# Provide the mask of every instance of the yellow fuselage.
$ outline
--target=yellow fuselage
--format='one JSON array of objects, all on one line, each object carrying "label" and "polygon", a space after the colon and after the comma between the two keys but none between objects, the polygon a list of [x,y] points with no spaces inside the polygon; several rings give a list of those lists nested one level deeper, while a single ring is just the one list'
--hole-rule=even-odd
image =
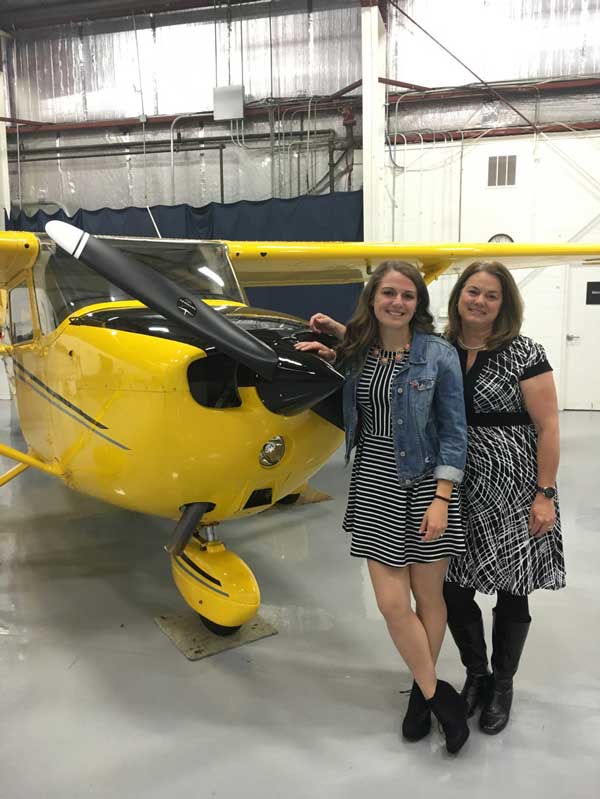
[{"label": "yellow fuselage", "polygon": [[[12,348],[19,415],[23,433],[32,453],[46,463],[55,461],[64,471],[63,480],[74,489],[128,509],[178,519],[182,505],[194,502],[212,502],[216,507],[202,519],[209,523],[256,513],[265,506],[243,508],[254,490],[271,489],[273,502],[293,492],[315,473],[341,442],[343,432],[310,410],[289,417],[266,410],[253,387],[239,389],[241,407],[219,409],[204,407],[193,400],[186,373],[191,362],[207,356],[204,351],[184,343],[119,330],[72,324],[68,318],[51,334]],[[259,454],[265,442],[276,435],[284,437],[286,452],[278,466],[266,467],[259,464]],[[70,319],[101,309],[142,307],[137,301],[88,306],[74,313]]]}]

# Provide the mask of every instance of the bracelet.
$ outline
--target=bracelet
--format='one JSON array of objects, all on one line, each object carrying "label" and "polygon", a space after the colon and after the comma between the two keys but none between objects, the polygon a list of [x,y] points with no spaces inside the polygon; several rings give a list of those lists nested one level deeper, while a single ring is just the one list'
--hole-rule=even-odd
[{"label": "bracelet", "polygon": [[443,496],[436,493],[433,497],[441,500],[449,504],[451,503],[451,498],[448,498]]}]

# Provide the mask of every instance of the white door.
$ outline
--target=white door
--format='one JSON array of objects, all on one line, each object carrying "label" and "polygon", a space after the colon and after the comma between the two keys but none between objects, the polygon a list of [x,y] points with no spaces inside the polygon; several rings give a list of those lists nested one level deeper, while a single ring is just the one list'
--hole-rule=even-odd
[{"label": "white door", "polygon": [[571,266],[569,277],[569,290],[566,341],[564,407],[571,410],[600,410],[600,266]]}]

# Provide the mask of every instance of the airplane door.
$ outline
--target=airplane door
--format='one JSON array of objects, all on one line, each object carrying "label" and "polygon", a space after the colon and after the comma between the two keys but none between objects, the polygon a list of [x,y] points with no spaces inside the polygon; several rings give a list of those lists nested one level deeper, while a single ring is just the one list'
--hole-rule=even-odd
[{"label": "airplane door", "polygon": [[600,410],[600,370],[598,370],[598,342],[600,342],[600,266],[571,266],[569,276],[569,292],[566,337],[565,380],[565,410]]},{"label": "airplane door", "polygon": [[34,321],[31,277],[29,276],[8,290],[8,331],[12,350],[11,357],[20,427],[29,447],[38,455],[45,458],[51,458],[50,407],[43,389],[45,375],[39,373],[42,368],[39,340],[39,332]]}]

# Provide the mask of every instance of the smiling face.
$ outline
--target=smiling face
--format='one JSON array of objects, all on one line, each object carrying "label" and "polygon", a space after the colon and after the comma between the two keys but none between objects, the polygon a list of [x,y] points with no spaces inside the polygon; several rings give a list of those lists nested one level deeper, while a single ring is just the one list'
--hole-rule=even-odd
[{"label": "smiling face", "polygon": [[501,309],[503,299],[501,281],[495,276],[484,271],[480,271],[473,274],[467,281],[463,287],[458,302],[458,313],[463,324],[472,327],[491,330],[496,319]]},{"label": "smiling face", "polygon": [[408,331],[408,326],[416,311],[418,294],[415,284],[402,273],[390,270],[382,278],[375,292],[373,303],[373,311],[379,326],[381,339],[386,334],[394,335]]}]

